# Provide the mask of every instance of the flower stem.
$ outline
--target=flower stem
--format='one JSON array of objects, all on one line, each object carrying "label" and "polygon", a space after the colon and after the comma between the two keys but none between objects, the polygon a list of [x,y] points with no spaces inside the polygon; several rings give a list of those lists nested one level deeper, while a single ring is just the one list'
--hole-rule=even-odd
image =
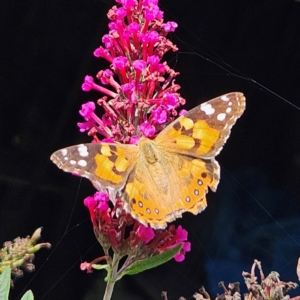
[{"label": "flower stem", "polygon": [[115,283],[116,283],[118,268],[121,257],[117,256],[119,255],[115,253],[111,264],[111,269],[107,276],[107,283],[105,293],[103,299],[104,300],[109,300],[111,299]]},{"label": "flower stem", "polygon": [[104,295],[103,300],[110,300],[112,295],[115,283],[116,282],[108,282],[106,286],[105,294]]}]

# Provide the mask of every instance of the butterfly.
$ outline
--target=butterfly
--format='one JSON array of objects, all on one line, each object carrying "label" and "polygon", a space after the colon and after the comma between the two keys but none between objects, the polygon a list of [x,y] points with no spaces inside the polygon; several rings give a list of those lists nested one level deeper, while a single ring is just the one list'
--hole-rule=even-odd
[{"label": "butterfly", "polygon": [[93,143],[76,145],[59,150],[52,154],[51,159],[57,166],[67,172],[78,174],[89,179],[97,190],[108,193],[113,203],[117,197],[123,201],[125,210],[141,223],[156,229],[166,227],[168,223],[181,216],[185,212],[197,214],[207,207],[206,195],[209,187],[212,191],[216,191],[220,178],[220,167],[215,158],[220,152],[229,136],[232,127],[245,110],[245,96],[239,92],[233,92],[215,98],[196,107],[176,119],[164,128],[153,140],[142,136],[137,145],[114,143]]}]

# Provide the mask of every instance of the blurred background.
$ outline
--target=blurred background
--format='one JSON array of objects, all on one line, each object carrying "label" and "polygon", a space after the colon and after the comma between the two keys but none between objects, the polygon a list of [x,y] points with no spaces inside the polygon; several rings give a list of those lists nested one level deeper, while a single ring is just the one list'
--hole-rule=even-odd
[{"label": "blurred background", "polygon": [[[155,269],[124,279],[116,285],[114,299],[160,299],[161,291],[167,291],[170,300],[183,296],[189,299],[203,284],[213,298],[224,291],[218,287],[218,281],[241,282],[242,292],[246,292],[241,273],[250,269],[254,259],[261,260],[265,275],[275,269],[284,281],[298,281],[295,271],[300,249],[300,186],[299,182],[300,168],[300,2],[287,0],[227,0],[223,1],[205,0],[160,0],[160,7],[165,13],[165,21],[176,21],[180,27],[169,37],[179,48],[179,53],[169,53],[165,58],[171,67],[180,72],[177,81],[182,87],[181,94],[187,100],[186,109],[230,91],[242,91],[247,97],[247,107],[244,114],[234,127],[231,136],[218,159],[221,166],[221,180],[217,193],[208,193],[208,208],[198,216],[186,214],[176,222],[188,230],[193,249],[182,263],[172,261]],[[52,250],[41,250],[35,258],[36,271],[17,281],[11,295],[12,300],[19,299],[24,290],[32,289],[36,299],[101,299],[105,288],[104,272],[85,273],[79,270],[80,261],[89,261],[103,254],[95,239],[87,210],[81,200],[95,192],[90,183],[60,171],[49,159],[51,153],[62,147],[91,140],[84,134],[80,134],[76,124],[82,120],[78,112],[82,103],[100,98],[98,93],[84,93],[80,88],[85,75],[94,75],[100,70],[108,67],[107,61],[93,57],[93,50],[101,45],[101,37],[108,31],[106,13],[115,2],[95,0],[51,1],[31,1],[3,0],[0,5],[0,232],[1,243],[19,236],[24,237],[43,225],[42,239],[52,244]]]}]

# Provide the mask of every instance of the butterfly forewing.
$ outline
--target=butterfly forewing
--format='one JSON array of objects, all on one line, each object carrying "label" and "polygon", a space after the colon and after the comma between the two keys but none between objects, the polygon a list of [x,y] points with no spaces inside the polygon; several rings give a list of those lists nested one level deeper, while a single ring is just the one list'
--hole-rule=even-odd
[{"label": "butterfly forewing", "polygon": [[197,157],[208,158],[214,157],[220,152],[230,133],[232,127],[245,110],[245,98],[243,94],[238,92],[233,92],[213,99],[207,102],[201,104],[177,119],[170,124],[157,136],[155,140],[158,145],[171,152],[177,152]]},{"label": "butterfly forewing", "polygon": [[123,188],[130,172],[134,168],[137,154],[137,147],[132,145],[111,144],[105,143],[93,143],[88,144],[82,144],[69,147],[56,151],[51,155],[51,159],[58,167],[67,172],[73,173],[89,179],[98,190],[106,191],[106,188],[112,188],[116,190],[119,190]]}]

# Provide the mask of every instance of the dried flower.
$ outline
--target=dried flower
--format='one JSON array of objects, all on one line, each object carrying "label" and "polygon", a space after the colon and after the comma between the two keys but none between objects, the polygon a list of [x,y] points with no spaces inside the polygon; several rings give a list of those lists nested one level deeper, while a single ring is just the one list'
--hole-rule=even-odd
[{"label": "dried flower", "polygon": [[[286,293],[289,291],[296,288],[298,284],[291,282],[284,282],[279,279],[279,273],[273,271],[266,277],[265,277],[261,266],[261,262],[255,259],[250,272],[242,272],[247,288],[249,292],[243,295],[245,300],[299,300],[300,296],[292,298]],[[217,285],[222,288],[224,292],[215,298],[217,300],[240,300],[242,299],[239,282],[231,283],[228,284],[228,288],[226,288],[224,282],[222,281]],[[204,288],[205,287],[201,287],[193,296],[196,300],[211,300],[211,298]],[[261,282],[259,283],[257,282],[257,278],[255,275],[255,269],[258,268],[260,275]],[[164,300],[168,300],[167,296],[167,292],[162,292],[162,296]],[[180,296],[179,300],[182,299],[186,299]]]},{"label": "dried flower", "polygon": [[[245,300],[249,299],[258,300],[264,299],[273,300],[289,299],[289,296],[285,294],[290,290],[294,289],[299,285],[292,282],[284,282],[279,279],[279,273],[273,271],[266,277],[265,277],[261,266],[261,262],[257,260],[254,260],[254,264],[252,266],[251,273],[243,272],[242,274],[244,278],[249,294],[245,296]],[[255,275],[255,268],[258,267],[261,279],[261,283],[259,284]]]},{"label": "dried flower", "polygon": [[8,265],[11,269],[11,274],[15,279],[23,275],[23,270],[29,272],[34,271],[35,267],[33,263],[34,257],[34,253],[38,251],[42,248],[50,248],[52,244],[46,243],[37,243],[41,236],[41,232],[42,228],[38,228],[33,234],[32,237],[28,236],[25,238],[16,237],[13,241],[8,241],[4,243],[4,247],[0,251],[0,275]]}]

